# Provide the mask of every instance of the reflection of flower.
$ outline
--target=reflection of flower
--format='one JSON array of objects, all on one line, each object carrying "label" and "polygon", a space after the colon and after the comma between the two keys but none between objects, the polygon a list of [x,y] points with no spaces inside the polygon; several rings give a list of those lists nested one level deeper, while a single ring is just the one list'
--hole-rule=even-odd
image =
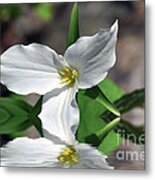
[{"label": "reflection of flower", "polygon": [[[22,138],[17,138],[11,142],[9,142],[6,146],[1,148],[1,165],[4,166],[30,167],[52,167],[75,168],[94,168],[111,169],[114,167],[109,166],[106,161],[106,156],[100,153],[99,151],[87,144],[80,144],[76,141],[74,141],[71,145],[70,142],[70,138],[66,137],[65,136],[66,142],[67,143],[60,143],[59,140],[54,142],[50,139],[45,138],[31,139],[24,137],[20,137]],[[59,122],[57,122],[58,127],[59,126]],[[56,130],[59,131],[59,127],[58,129],[54,129]],[[64,129],[65,132],[67,130],[65,129]],[[66,128],[66,126],[62,127]]]},{"label": "reflection of flower", "polygon": [[[37,44],[32,44],[27,46],[21,45],[15,45],[2,54],[1,59],[1,82],[8,87],[8,89],[16,93],[25,95],[31,93],[37,93],[41,95],[45,95],[43,99],[43,104],[41,114],[39,115],[42,120],[43,129],[47,129],[43,136],[47,137],[50,131],[53,135],[53,139],[57,137],[60,140],[66,141],[66,137],[70,137],[70,143],[74,142],[74,138],[71,134],[75,134],[76,129],[79,122],[79,111],[75,99],[75,95],[79,87],[83,89],[94,86],[104,79],[108,71],[115,63],[115,46],[117,38],[118,25],[117,20],[110,29],[101,29],[96,35],[89,37],[82,37],[77,40],[75,44],[71,45],[66,51],[63,57],[59,55],[53,50],[43,45]],[[65,129],[69,127],[69,131]]]}]

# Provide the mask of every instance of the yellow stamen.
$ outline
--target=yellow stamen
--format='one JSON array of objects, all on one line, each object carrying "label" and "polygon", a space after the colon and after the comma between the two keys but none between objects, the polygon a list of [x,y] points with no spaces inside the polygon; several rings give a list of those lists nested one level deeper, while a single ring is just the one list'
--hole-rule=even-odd
[{"label": "yellow stamen", "polygon": [[67,86],[68,85],[73,84],[71,83],[73,82],[71,78],[70,80],[66,81]]},{"label": "yellow stamen", "polygon": [[70,73],[71,71],[71,69],[67,67],[65,67],[64,70],[65,71]]},{"label": "yellow stamen", "polygon": [[78,75],[76,70],[70,67],[66,67],[62,70],[59,70],[58,73],[60,74],[61,78],[60,77],[61,82],[66,83],[66,85],[71,86],[73,85],[77,78],[77,74]]},{"label": "yellow stamen", "polygon": [[66,82],[70,80],[69,77],[62,77],[61,80],[62,82]]},{"label": "yellow stamen", "polygon": [[62,163],[66,165],[71,165],[79,162],[79,157],[76,151],[72,146],[67,146],[69,147],[64,148],[62,153],[61,154],[57,159]]},{"label": "yellow stamen", "polygon": [[63,76],[65,75],[65,72],[61,71],[59,71],[59,74]]}]

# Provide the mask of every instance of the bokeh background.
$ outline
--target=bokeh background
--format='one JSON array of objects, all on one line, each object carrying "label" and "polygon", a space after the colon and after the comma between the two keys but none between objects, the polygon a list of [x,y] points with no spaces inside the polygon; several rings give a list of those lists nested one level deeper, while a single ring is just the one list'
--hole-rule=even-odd
[{"label": "bokeh background", "polygon": [[[119,86],[126,92],[130,92],[134,90],[144,87],[144,56],[145,24],[145,4],[143,0],[137,1],[125,1],[103,2],[83,2],[79,3],[80,36],[92,35],[98,31],[102,27],[110,27],[113,22],[117,19],[119,20],[119,36],[117,46],[117,62],[114,68],[110,72],[108,76]],[[0,53],[2,53],[11,46],[18,43],[27,44],[34,42],[42,43],[47,45],[56,50],[58,53],[63,54],[66,47],[66,40],[70,18],[70,14],[72,9],[73,3],[56,3],[36,4],[30,3],[32,4],[8,4],[0,5],[1,31],[1,36]],[[144,161],[124,161],[124,162],[116,160],[114,152],[109,159],[110,163],[117,166],[117,169],[144,169]],[[144,125],[144,111],[138,108],[137,108],[124,115],[124,119],[136,125]],[[38,97],[34,95],[26,96],[27,101],[32,104],[36,102]],[[8,96],[10,92],[5,87],[1,85],[1,96]],[[25,134],[31,137],[36,137],[37,134],[32,127]],[[145,147],[138,145],[140,146],[130,145],[132,146],[127,148],[135,150],[143,151]],[[7,135],[2,140],[8,139]],[[119,147],[123,149],[126,147]]]}]

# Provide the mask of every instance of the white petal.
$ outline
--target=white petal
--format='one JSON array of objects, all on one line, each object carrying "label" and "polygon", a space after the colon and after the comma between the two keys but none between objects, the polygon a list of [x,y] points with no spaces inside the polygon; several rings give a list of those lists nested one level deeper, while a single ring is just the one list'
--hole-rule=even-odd
[{"label": "white petal", "polygon": [[44,94],[50,91],[55,88],[58,88],[62,86],[62,84],[60,84],[60,76],[57,71],[57,68],[61,68],[61,66],[66,66],[65,61],[62,57],[62,56],[57,55],[55,51],[43,45],[34,43],[27,46],[21,45],[17,45],[13,46],[4,52],[1,56],[1,80],[2,84],[6,85],[8,89],[16,93],[25,95],[26,94],[33,93]]},{"label": "white petal", "polygon": [[118,26],[118,22],[116,21],[113,26],[109,29],[101,29],[98,33],[93,36],[89,37],[82,37],[77,40],[76,43],[69,47],[66,51],[64,56],[67,62],[74,68],[78,70],[79,74],[79,88],[89,88],[96,85],[97,84],[104,79],[107,74],[108,70],[115,64],[116,58],[115,51],[115,47],[117,39]]},{"label": "white petal", "polygon": [[43,99],[43,103],[41,112],[39,116],[41,118],[42,124],[44,131],[44,136],[49,139],[58,143],[62,143],[73,144],[75,140],[75,134],[77,127],[79,123],[79,110],[76,101],[75,97],[77,89],[75,85],[74,87],[70,87],[64,88],[61,90],[53,91],[45,95]]},{"label": "white petal", "polygon": [[87,144],[77,144],[75,147],[75,148],[77,151],[80,157],[79,156],[80,162],[74,165],[74,168],[88,168],[105,169],[113,169],[113,167],[109,165],[108,164],[106,160],[107,156],[104,155],[96,149]]},{"label": "white petal", "polygon": [[31,139],[24,137],[22,138],[18,138],[10,142],[5,146],[1,148],[1,165],[4,166],[10,166],[15,167],[13,166],[20,167],[55,167],[59,163],[57,158],[60,154],[62,150],[64,147],[63,145],[56,145],[54,144],[50,141],[44,138],[35,139]]}]

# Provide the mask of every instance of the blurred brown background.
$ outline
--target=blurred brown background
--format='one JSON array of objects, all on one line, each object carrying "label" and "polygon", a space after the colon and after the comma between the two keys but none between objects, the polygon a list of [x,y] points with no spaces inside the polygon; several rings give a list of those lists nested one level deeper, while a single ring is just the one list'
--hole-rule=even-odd
[{"label": "blurred brown background", "polygon": [[[144,53],[145,9],[144,0],[140,0],[138,1],[126,1],[104,2],[83,2],[79,3],[80,36],[92,35],[98,31],[102,27],[110,27],[113,22],[117,19],[119,20],[119,36],[117,46],[117,62],[114,68],[109,72],[109,77],[126,92],[134,91],[135,89],[144,87]],[[63,54],[66,46],[66,38],[68,30],[70,15],[72,9],[73,3],[48,3],[46,4],[22,4],[4,5],[0,5],[1,27],[1,40],[0,53],[4,52],[9,47],[18,43],[28,44],[34,42],[42,43],[47,45],[56,50],[58,53]],[[129,161],[121,162],[115,160],[115,153],[110,160],[113,165],[117,164],[118,169],[144,169],[144,162],[139,161],[137,162],[133,162]],[[140,125],[144,124],[144,112],[140,109],[135,109],[124,116],[126,117],[124,118],[136,125]],[[1,96],[6,96],[10,93],[5,87],[1,86]],[[137,147],[131,146],[141,151],[145,148],[140,146]]]}]

